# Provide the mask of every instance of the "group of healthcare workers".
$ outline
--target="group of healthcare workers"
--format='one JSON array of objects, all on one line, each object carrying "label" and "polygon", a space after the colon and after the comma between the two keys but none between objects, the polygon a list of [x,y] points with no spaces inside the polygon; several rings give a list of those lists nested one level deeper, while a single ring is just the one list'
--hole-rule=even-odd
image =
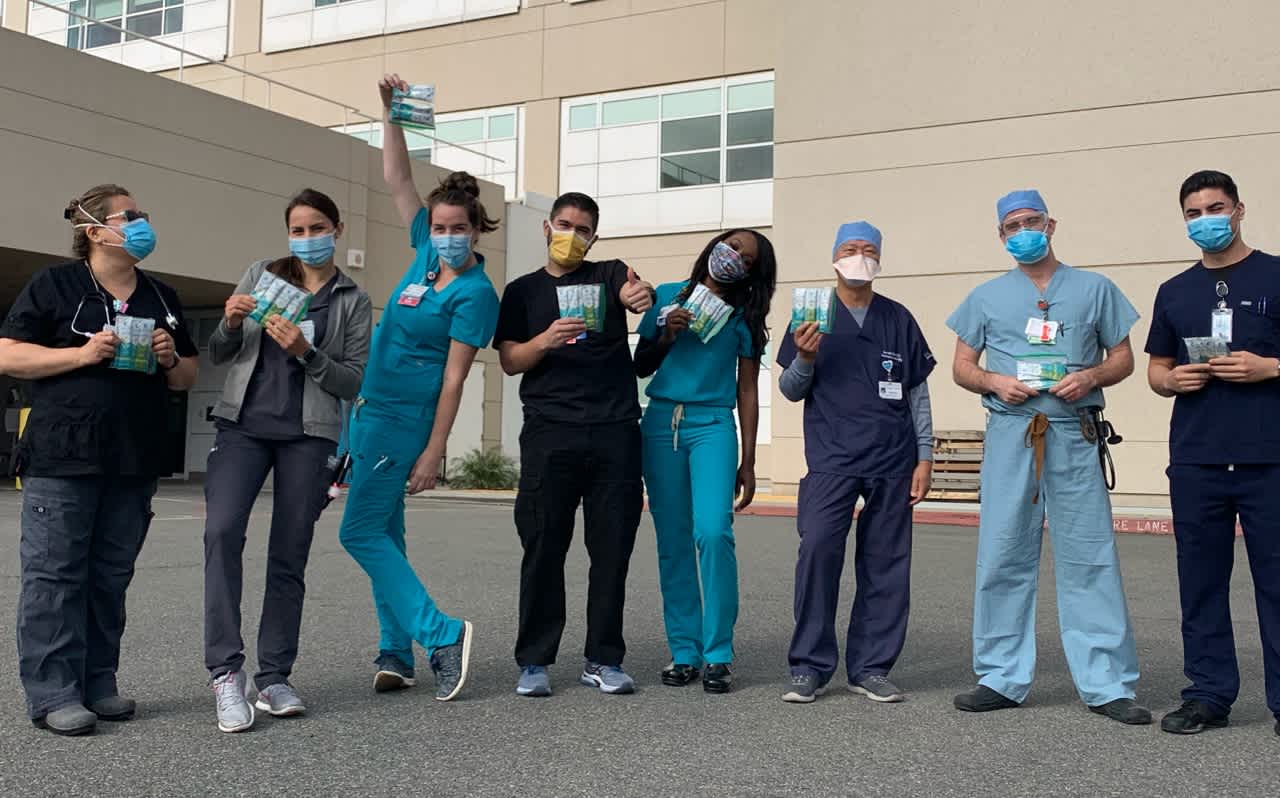
[{"label": "group of healthcare workers", "polygon": [[[369,579],[380,632],[373,687],[381,693],[415,685],[415,642],[425,650],[439,701],[455,699],[467,684],[475,628],[439,609],[406,557],[405,495],[434,488],[471,364],[492,343],[507,374],[521,375],[521,470],[513,517],[521,545],[516,693],[547,697],[566,619],[564,566],[580,507],[590,564],[582,683],[614,695],[636,689],[623,667],[625,583],[646,493],[654,523],[669,661],[662,684],[731,692],[740,594],[732,515],[754,499],[759,370],[778,273],[773,246],[762,233],[738,228],[712,237],[683,281],[651,286],[620,260],[587,261],[601,220],[597,202],[578,192],[558,197],[545,224],[546,266],[509,283],[500,301],[476,246],[494,228],[471,175],[453,172],[423,198],[415,187],[402,128],[385,124],[383,172],[416,254],[374,328],[371,299],[333,263],[343,225],[334,200],[308,188],[284,208],[289,255],[257,261],[246,270],[208,344],[211,362],[228,365],[205,488],[205,659],[222,732],[252,728],[257,711],[286,717],[307,711],[290,678],[298,650],[308,555],[345,432],[350,486],[338,538]],[[135,702],[119,695],[116,679],[128,586],[147,531],[158,477],[169,472],[163,424],[167,390],[188,390],[196,380],[197,350],[173,289],[137,268],[157,244],[148,216],[122,186],[95,186],[66,206],[76,259],[38,272],[0,325],[0,372],[32,382],[34,406],[18,454],[23,490],[18,652],[29,717],[39,727],[70,736],[134,716]],[[997,232],[1016,268],[975,288],[946,322],[957,337],[952,377],[987,408],[973,624],[975,687],[953,701],[964,712],[1017,708],[1033,680],[1038,563],[1046,517],[1054,553],[1061,637],[1078,694],[1089,710],[1124,724],[1150,724],[1152,713],[1135,702],[1138,664],[1112,527],[1103,392],[1134,371],[1130,331],[1139,314],[1110,279],[1059,262],[1052,243],[1057,224],[1038,191],[1018,190],[997,201]],[[1226,725],[1240,685],[1228,601],[1237,517],[1244,529],[1262,634],[1268,704],[1280,727],[1280,541],[1263,529],[1280,500],[1280,391],[1280,259],[1250,248],[1240,233],[1245,211],[1233,180],[1220,172],[1196,172],[1181,187],[1182,214],[1203,258],[1159,288],[1147,345],[1151,390],[1174,400],[1170,473],[1188,688],[1161,728],[1184,735]],[[934,440],[928,379],[937,363],[908,308],[874,290],[885,246],[879,229],[862,220],[839,227],[832,249],[833,315],[823,323],[800,323],[779,336],[780,392],[803,405],[806,473],[799,487],[793,629],[783,701],[808,704],[824,693],[839,667],[835,624],[846,545],[856,512],[856,590],[844,646],[848,690],[881,703],[906,697],[889,676],[907,638],[913,509],[930,491]],[[242,558],[250,512],[269,472],[275,477],[256,674],[249,685],[241,630]],[[263,314],[257,288],[278,280],[309,297],[299,314]],[[378,84],[385,109],[404,82],[390,74]],[[635,355],[628,344],[629,313],[639,316]],[[642,414],[636,378],[650,378]],[[132,355],[150,345],[150,365]]]}]

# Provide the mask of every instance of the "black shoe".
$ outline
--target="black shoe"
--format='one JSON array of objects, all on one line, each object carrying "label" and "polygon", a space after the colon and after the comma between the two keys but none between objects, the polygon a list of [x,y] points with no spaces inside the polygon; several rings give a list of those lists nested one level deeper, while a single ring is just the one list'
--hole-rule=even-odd
[{"label": "black shoe", "polygon": [[1176,734],[1197,734],[1209,728],[1226,727],[1229,723],[1229,713],[1219,712],[1205,702],[1194,700],[1186,700],[1180,708],[1165,715],[1161,722],[1161,730]]},{"label": "black shoe", "polygon": [[1005,709],[1018,708],[1020,704],[983,685],[978,685],[974,690],[955,696],[953,703],[958,710],[969,712],[984,712]]},{"label": "black shoe", "polygon": [[136,711],[136,702],[131,699],[124,698],[117,696],[109,696],[94,702],[87,708],[97,716],[98,720],[112,722],[124,722],[132,719]]},{"label": "black shoe", "polygon": [[1149,710],[1137,704],[1134,699],[1125,698],[1114,700],[1105,704],[1088,707],[1091,712],[1105,716],[1120,723],[1130,725],[1146,725],[1152,723],[1152,716]]},{"label": "black shoe", "polygon": [[721,694],[731,692],[733,677],[729,664],[713,664],[708,666],[703,679],[703,688],[705,692]]},{"label": "black shoe", "polygon": [[700,673],[699,668],[689,665],[672,663],[661,672],[661,681],[665,686],[682,687],[698,680]]}]

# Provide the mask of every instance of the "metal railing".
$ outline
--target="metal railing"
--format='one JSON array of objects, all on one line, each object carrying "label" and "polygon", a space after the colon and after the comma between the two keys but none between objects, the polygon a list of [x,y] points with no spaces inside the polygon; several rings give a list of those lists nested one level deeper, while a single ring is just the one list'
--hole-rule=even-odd
[{"label": "metal railing", "polygon": [[[67,7],[60,6],[46,0],[28,0],[31,4],[56,11],[81,22],[117,31],[125,37],[125,41],[142,40],[163,48],[198,59],[208,65],[224,68],[251,78],[263,81],[267,88],[265,109],[271,110],[271,90],[273,86],[288,90],[317,101],[340,107],[344,113],[343,134],[351,124],[351,116],[376,124],[384,123],[383,117],[370,115],[357,108],[324,96],[217,59],[197,53],[147,35],[128,30],[123,27],[76,12]],[[445,140],[416,129],[414,135],[500,163],[506,163],[503,159]],[[185,58],[178,58],[177,77],[179,82],[185,83]]]}]

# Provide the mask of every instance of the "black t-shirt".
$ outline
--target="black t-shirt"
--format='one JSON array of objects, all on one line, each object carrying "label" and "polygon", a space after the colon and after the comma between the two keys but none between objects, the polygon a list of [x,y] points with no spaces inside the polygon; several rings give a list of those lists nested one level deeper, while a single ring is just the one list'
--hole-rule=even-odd
[{"label": "black t-shirt", "polygon": [[557,422],[584,423],[610,423],[637,419],[640,415],[636,380],[628,339],[627,311],[618,297],[627,280],[627,266],[619,260],[597,262],[585,261],[574,271],[557,279],[543,268],[514,280],[504,290],[493,345],[497,350],[503,342],[525,343],[544,332],[560,315],[556,286],[604,283],[606,298],[604,331],[586,333],[586,338],[550,351],[535,368],[523,374],[520,391],[526,418],[534,417]]},{"label": "black t-shirt", "polygon": [[[166,379],[162,369],[153,374],[113,369],[105,362],[32,382],[32,408],[18,451],[20,472],[26,475],[56,477],[116,474],[127,476],[166,476],[171,473],[170,458]],[[96,334],[115,316],[112,297],[103,290],[100,295],[85,261],[81,260],[50,267],[36,274],[19,295],[0,329],[0,336],[52,348],[70,348],[83,346],[88,339],[70,329]],[[183,319],[180,300],[172,288],[139,272],[134,294],[123,303],[124,316],[156,319],[156,326],[170,331],[180,357],[195,357],[198,353]],[[172,328],[166,321],[166,305],[179,324]]]},{"label": "black t-shirt", "polygon": [[[1216,284],[1221,280],[1228,285],[1227,306],[1232,309],[1232,338],[1229,345],[1232,351],[1247,351],[1262,357],[1280,357],[1280,258],[1257,250],[1236,264],[1220,269],[1208,269],[1200,262],[1162,284],[1157,293],[1146,352],[1155,356],[1176,358],[1178,365],[1189,362],[1184,337],[1210,337],[1212,330],[1212,312],[1217,306]],[[1280,464],[1280,379],[1248,384],[1211,379],[1201,390],[1175,397],[1170,433],[1171,463],[1182,465]]]},{"label": "black t-shirt", "polygon": [[[235,427],[247,434],[266,439],[285,440],[305,437],[303,430],[303,395],[306,377],[304,366],[262,331],[257,361],[245,392],[238,421],[219,420],[218,427]],[[337,279],[336,274],[313,296],[306,316],[299,326],[311,328],[311,342],[318,345],[326,329],[332,291]]]}]

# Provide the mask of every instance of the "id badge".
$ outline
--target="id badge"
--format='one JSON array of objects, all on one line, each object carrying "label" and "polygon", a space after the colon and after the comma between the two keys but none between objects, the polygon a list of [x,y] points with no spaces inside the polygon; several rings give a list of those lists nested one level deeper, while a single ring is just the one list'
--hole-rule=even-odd
[{"label": "id badge", "polygon": [[880,398],[888,400],[901,400],[903,397],[902,382],[880,381],[878,384]]},{"label": "id badge", "polygon": [[1211,322],[1211,337],[1219,340],[1228,341],[1232,341],[1233,323],[1233,310],[1229,308],[1217,308],[1212,311]]},{"label": "id badge", "polygon": [[313,320],[302,320],[298,325],[301,334],[309,345],[314,345],[315,329],[315,324]]},{"label": "id badge", "polygon": [[1028,319],[1025,331],[1029,344],[1050,345],[1055,344],[1060,324],[1056,321],[1050,321],[1034,317]]}]

